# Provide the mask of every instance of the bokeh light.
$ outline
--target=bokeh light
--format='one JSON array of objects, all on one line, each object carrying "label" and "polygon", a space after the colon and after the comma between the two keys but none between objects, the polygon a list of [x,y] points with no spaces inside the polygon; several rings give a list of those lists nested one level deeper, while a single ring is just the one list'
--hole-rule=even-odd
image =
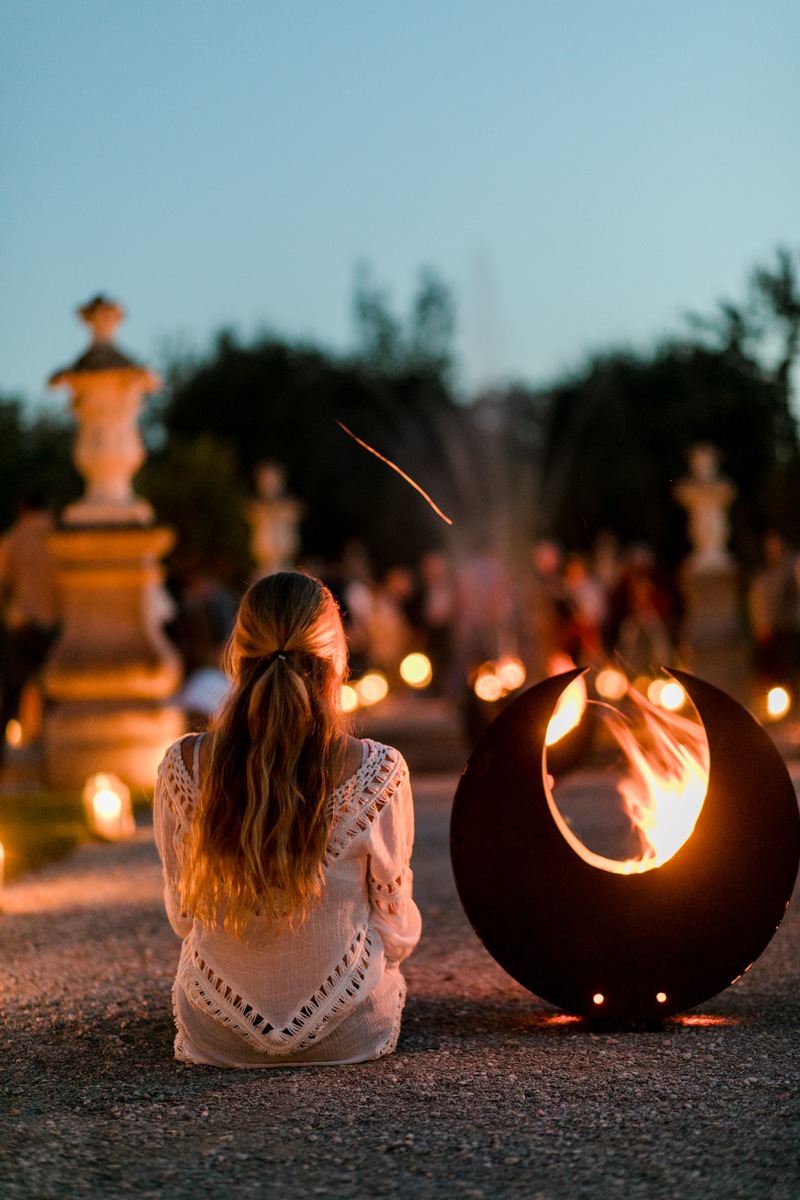
[{"label": "bokeh light", "polygon": [[791,696],[787,689],[779,686],[769,689],[766,700],[766,704],[767,714],[771,719],[776,720],[786,715],[791,705]]},{"label": "bokeh light", "polygon": [[424,654],[420,652],[412,652],[405,656],[400,664],[399,670],[401,677],[405,683],[412,687],[419,688],[424,688],[430,683],[433,675],[430,659]]},{"label": "bokeh light", "polygon": [[505,692],[503,686],[492,669],[485,670],[481,669],[474,682],[474,692],[478,698],[487,702],[495,702],[504,696]]},{"label": "bokeh light", "polygon": [[92,830],[97,836],[110,840],[119,840],[132,836],[135,831],[135,825],[131,803],[130,789],[117,777],[111,773],[101,772],[92,776],[87,780],[83,790],[83,799],[87,817]]},{"label": "bokeh light", "polygon": [[598,693],[604,700],[619,700],[626,694],[628,687],[628,680],[624,673],[613,668],[608,667],[601,670],[597,675],[595,682],[595,686]]},{"label": "bokeh light", "polygon": [[5,730],[5,740],[7,745],[11,747],[17,747],[21,746],[23,739],[23,732],[21,724],[17,719],[12,719],[8,721]]},{"label": "bokeh light", "polygon": [[682,708],[686,701],[686,693],[682,686],[676,681],[670,680],[665,683],[662,689],[659,703],[665,709],[672,712],[676,712]]},{"label": "bokeh light", "polygon": [[508,656],[499,660],[495,669],[495,675],[506,692],[510,692],[519,688],[523,685],[526,679],[526,670],[523,663],[517,658]]},{"label": "bokeh light", "polygon": [[388,695],[389,687],[388,680],[382,672],[376,671],[370,671],[354,684],[358,698],[361,704],[369,706],[379,703]]}]

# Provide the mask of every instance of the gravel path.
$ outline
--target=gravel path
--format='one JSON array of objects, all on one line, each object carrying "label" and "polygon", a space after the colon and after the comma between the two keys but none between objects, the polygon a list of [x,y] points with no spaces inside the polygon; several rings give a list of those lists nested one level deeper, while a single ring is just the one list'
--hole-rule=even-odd
[{"label": "gravel path", "polygon": [[161,911],[159,870],[149,830],[122,846],[93,845],[0,894],[3,1048],[0,1063],[0,1195],[5,1200],[147,1197],[410,1197],[639,1198],[800,1199],[800,907],[796,898],[778,934],[756,965],[737,985],[696,1011],[655,1031],[597,1033],[560,1016],[512,982],[481,948],[461,913],[450,872],[447,841],[454,777],[417,779],[418,840],[414,866],[425,926],[422,944],[406,967],[410,995],[398,1054],[376,1063],[349,1067],[232,1073],[174,1063],[169,992],[179,947]]}]

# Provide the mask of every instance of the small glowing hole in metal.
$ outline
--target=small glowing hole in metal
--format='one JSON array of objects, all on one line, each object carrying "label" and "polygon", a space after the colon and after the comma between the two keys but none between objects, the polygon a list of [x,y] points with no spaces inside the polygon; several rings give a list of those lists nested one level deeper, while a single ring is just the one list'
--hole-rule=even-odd
[{"label": "small glowing hole in metal", "polygon": [[657,1002],[662,1004],[667,1001],[667,996],[665,992],[659,991],[656,995]]},{"label": "small glowing hole in metal", "polygon": [[777,720],[784,716],[788,712],[791,705],[791,698],[789,693],[784,687],[774,687],[768,692],[766,700],[767,714],[771,719]]},{"label": "small glowing hole in metal", "polygon": [[593,995],[593,1003],[598,1006],[603,1004],[605,999],[604,995],[598,992]]}]

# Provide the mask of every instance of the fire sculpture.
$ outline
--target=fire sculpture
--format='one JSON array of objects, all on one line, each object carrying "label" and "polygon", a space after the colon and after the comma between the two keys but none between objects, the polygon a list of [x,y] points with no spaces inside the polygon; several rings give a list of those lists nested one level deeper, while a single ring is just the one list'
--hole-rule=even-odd
[{"label": "fire sculpture", "polygon": [[[558,699],[582,673],[573,670],[542,682],[521,695],[491,725],[469,760],[456,794],[451,822],[451,853],[458,892],[470,922],[496,961],[523,986],[566,1011],[604,1020],[653,1020],[693,1007],[726,988],[750,967],[772,938],[789,903],[800,858],[800,820],[792,782],[773,742],[746,710],[718,688],[680,671],[670,672],[693,700],[705,730],[708,750],[690,745],[689,732],[673,724],[671,754],[685,765],[690,831],[683,844],[656,860],[651,854],[624,864],[600,859],[568,839],[566,824],[558,818],[546,772],[545,744]],[[652,761],[639,762],[640,782],[652,769]]]}]

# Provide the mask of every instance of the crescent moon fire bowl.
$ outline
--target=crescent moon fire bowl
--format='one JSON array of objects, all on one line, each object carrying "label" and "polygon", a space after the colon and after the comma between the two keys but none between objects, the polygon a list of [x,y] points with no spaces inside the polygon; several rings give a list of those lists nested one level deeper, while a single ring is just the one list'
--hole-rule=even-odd
[{"label": "crescent moon fire bowl", "polygon": [[800,816],[789,773],[770,737],[745,709],[721,690],[684,672],[670,671],[693,702],[709,743],[705,798],[689,838],[661,865],[633,873],[615,873],[586,861],[569,842],[554,812],[545,759],[547,729],[562,694],[583,672],[574,670],[546,680],[524,692],[495,719],[472,754],[456,791],[451,822],[451,854],[457,889],[468,919],[491,955],[517,981],[532,992],[568,1012],[606,1021],[652,1021],[693,1007],[724,990],[750,967],[772,938],[789,903],[800,859]]}]

